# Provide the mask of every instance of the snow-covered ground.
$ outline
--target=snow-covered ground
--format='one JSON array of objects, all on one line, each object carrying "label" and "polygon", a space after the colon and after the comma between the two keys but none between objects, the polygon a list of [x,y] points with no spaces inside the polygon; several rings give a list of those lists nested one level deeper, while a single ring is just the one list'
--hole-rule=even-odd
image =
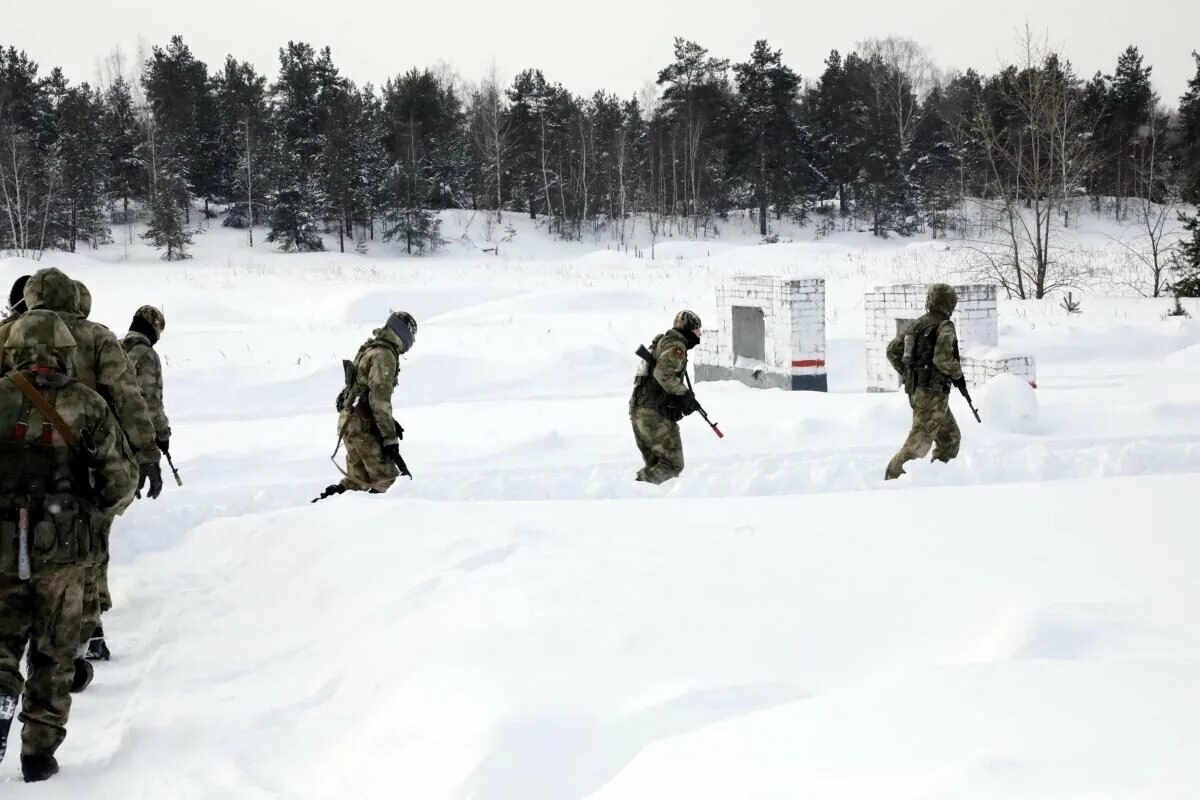
[{"label": "snow-covered ground", "polygon": [[[174,452],[187,486],[133,508],[113,534],[115,608],[105,623],[116,655],[75,706],[59,779],[38,788],[21,786],[15,753],[0,768],[4,798],[392,798],[506,800],[597,798],[1184,798],[1200,796],[1200,583],[1200,541],[1192,509],[1200,483],[1200,305],[1189,318],[1165,317],[1169,303],[1092,293],[1073,317],[1054,302],[1001,302],[1003,344],[1038,357],[1039,391],[1002,379],[976,390],[983,426],[954,398],[964,434],[963,456],[951,465],[916,464],[899,484],[882,485],[882,468],[907,431],[908,409],[901,396],[865,394],[862,289],[879,283],[962,274],[964,254],[942,242],[878,242],[860,234],[763,246],[734,222],[719,241],[658,241],[655,262],[596,243],[562,245],[515,216],[516,238],[484,256],[480,221],[451,215],[445,252],[417,260],[377,245],[369,255],[281,255],[216,226],[197,238],[194,261],[167,266],[142,244],[46,258],[92,288],[95,318],[121,330],[135,308],[148,301],[166,309],[165,360]],[[728,436],[719,441],[694,417],[683,422],[688,466],[683,479],[658,489],[631,482],[638,463],[625,410],[638,345],[666,327],[680,306],[711,313],[713,283],[728,272],[817,272],[827,275],[830,394],[797,394],[702,383],[699,394]],[[338,476],[331,463],[340,366],[391,307],[409,309],[422,324],[395,398],[414,478],[383,497],[345,496],[313,506],[307,501]],[[0,285],[37,265],[0,259]],[[1095,233],[1096,259],[1117,258],[1114,243]]]}]

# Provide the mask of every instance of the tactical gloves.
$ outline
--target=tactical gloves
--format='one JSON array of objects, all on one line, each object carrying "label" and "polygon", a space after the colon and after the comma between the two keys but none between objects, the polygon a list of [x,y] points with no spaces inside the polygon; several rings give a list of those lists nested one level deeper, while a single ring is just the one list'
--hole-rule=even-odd
[{"label": "tactical gloves", "polygon": [[168,455],[170,442],[169,437],[164,439],[156,440],[156,444],[161,451],[164,455]]},{"label": "tactical gloves", "polygon": [[399,448],[399,443],[394,443],[383,446],[383,453],[386,460],[393,463],[396,463],[400,457]]},{"label": "tactical gloves", "polygon": [[163,487],[163,483],[160,466],[156,463],[147,463],[140,465],[139,480],[137,490],[139,496],[149,480],[149,489],[148,496],[152,499],[157,499],[161,494]]},{"label": "tactical gloves", "polygon": [[956,388],[961,392],[965,393],[967,390],[967,385],[965,377],[961,377],[957,379],[952,381],[952,385]]}]

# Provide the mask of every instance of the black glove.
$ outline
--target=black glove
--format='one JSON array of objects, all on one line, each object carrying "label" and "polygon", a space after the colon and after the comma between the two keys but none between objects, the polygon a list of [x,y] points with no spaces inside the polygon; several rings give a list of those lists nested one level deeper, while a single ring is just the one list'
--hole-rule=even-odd
[{"label": "black glove", "polygon": [[139,480],[137,491],[140,495],[148,479],[149,483],[149,491],[147,496],[153,499],[157,499],[161,494],[163,487],[163,483],[160,466],[156,463],[146,463],[140,465]]},{"label": "black glove", "polygon": [[689,389],[685,394],[681,396],[680,405],[680,410],[683,416],[687,416],[695,412],[698,408],[698,404],[693,390]]},{"label": "black glove", "polygon": [[383,446],[383,452],[385,459],[395,464],[400,458],[399,447],[399,443],[394,443]]},{"label": "black glove", "polygon": [[156,440],[156,444],[163,454],[168,455],[170,442],[169,438],[165,438],[157,441]]},{"label": "black glove", "polygon": [[967,390],[967,384],[965,376],[952,381],[952,385],[956,388],[961,392],[965,393]]}]

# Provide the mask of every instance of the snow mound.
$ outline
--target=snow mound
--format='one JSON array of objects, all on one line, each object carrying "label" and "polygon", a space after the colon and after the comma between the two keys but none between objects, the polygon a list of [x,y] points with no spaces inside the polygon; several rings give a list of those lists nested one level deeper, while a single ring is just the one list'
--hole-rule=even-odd
[{"label": "snow mound", "polygon": [[1012,374],[1000,374],[989,380],[980,391],[977,403],[985,424],[1003,431],[1014,433],[1039,433],[1039,405],[1035,391],[1026,380]]}]

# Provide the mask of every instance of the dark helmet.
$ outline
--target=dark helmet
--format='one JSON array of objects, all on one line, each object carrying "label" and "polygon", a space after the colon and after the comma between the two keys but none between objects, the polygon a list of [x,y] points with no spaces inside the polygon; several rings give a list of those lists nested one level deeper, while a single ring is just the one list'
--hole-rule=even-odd
[{"label": "dark helmet", "polygon": [[162,311],[155,307],[148,305],[144,305],[137,310],[134,315],[134,320],[139,321],[153,329],[156,335],[160,338],[165,329],[165,317]]},{"label": "dark helmet", "polygon": [[695,313],[687,309],[679,311],[674,319],[673,327],[681,331],[690,332],[702,329],[702,323],[700,317]]},{"label": "dark helmet", "polygon": [[409,313],[402,311],[392,311],[384,327],[398,337],[403,345],[402,352],[407,352],[414,345],[418,327],[416,320]]}]

